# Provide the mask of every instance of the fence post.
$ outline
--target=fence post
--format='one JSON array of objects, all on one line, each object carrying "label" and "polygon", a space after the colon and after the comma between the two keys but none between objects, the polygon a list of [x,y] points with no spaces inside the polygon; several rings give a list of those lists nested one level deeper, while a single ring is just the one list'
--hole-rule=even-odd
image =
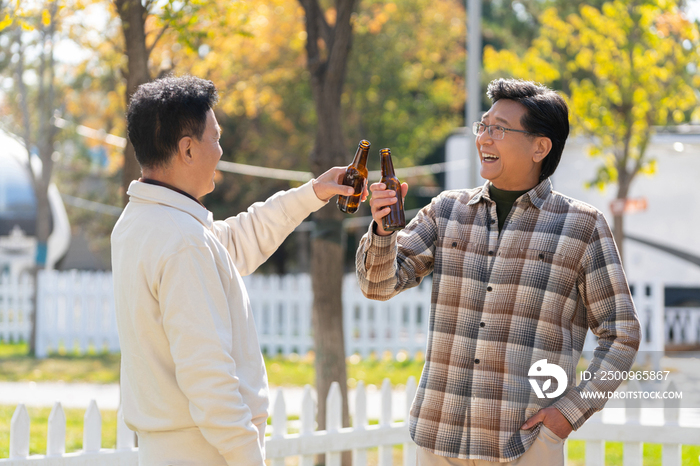
[{"label": "fence post", "polygon": [[85,414],[84,419],[83,448],[83,452],[98,452],[101,448],[101,427],[102,418],[96,403],[94,399],[90,401],[90,402]]},{"label": "fence post", "polygon": [[30,420],[26,408],[24,404],[19,404],[16,409],[11,419],[10,436],[9,458],[26,458],[29,454]]},{"label": "fence post", "polygon": [[[31,329],[32,315],[35,311],[35,307],[33,301],[34,295],[34,284],[32,277],[29,273],[23,273],[18,276],[18,290],[16,306],[17,310],[18,335],[15,341],[19,341],[21,339],[28,340],[31,333]],[[19,324],[21,316],[21,327]]]},{"label": "fence post", "polygon": [[657,281],[650,285],[652,293],[651,301],[653,322],[651,327],[652,337],[652,346],[650,349],[652,352],[652,366],[653,370],[661,370],[661,359],[665,353],[665,288],[663,284]]},{"label": "fence post", "polygon": [[[670,465],[675,466],[680,466],[682,459],[682,448],[681,444],[663,444],[662,451],[662,464],[666,466]],[[678,426],[680,410],[680,400],[676,399],[664,399],[664,425],[669,425]],[[668,385],[666,389],[667,392],[676,392],[678,389],[675,383],[672,380]]]},{"label": "fence post", "polygon": [[[587,440],[585,446],[585,466],[605,466],[605,440]],[[594,423],[602,424],[601,412],[597,412],[586,422],[589,424],[596,424]]]},{"label": "fence post", "polygon": [[[301,427],[300,436],[311,436],[315,430],[316,406],[312,394],[311,386],[307,384],[304,388],[302,403],[301,416],[300,414]],[[314,455],[302,455],[300,457],[299,466],[314,466]]]},{"label": "fence post", "polygon": [[123,415],[122,407],[120,406],[118,410],[117,417],[117,434],[116,443],[117,441],[116,450],[127,450],[135,447],[135,433],[129,429],[125,422]]},{"label": "fence post", "polygon": [[[287,431],[287,420],[286,407],[282,388],[278,388],[275,403],[273,410],[272,424],[273,430],[271,438],[274,439],[283,438]],[[285,462],[285,458],[272,459],[272,466],[284,466]]]},{"label": "fence post", "polygon": [[[388,378],[384,378],[381,389],[381,410],[379,423],[381,427],[390,427],[392,420],[392,395],[391,384]],[[391,466],[392,462],[392,445],[383,445],[378,447],[379,461],[379,466]]]},{"label": "fence post", "polygon": [[[410,416],[410,412],[416,391],[416,380],[414,376],[410,376],[407,381],[406,388],[406,392],[405,423],[407,427],[409,426]],[[403,466],[414,466],[416,463],[416,451],[417,445],[413,442],[403,443]]]},{"label": "fence post", "polygon": [[48,419],[47,442],[47,447],[46,456],[59,456],[65,454],[66,430],[66,420],[63,408],[60,402],[56,402],[53,407]]},{"label": "fence post", "polygon": [[[364,381],[359,381],[355,390],[355,410],[353,418],[353,426],[354,430],[365,430],[367,425],[367,410],[366,393]],[[365,466],[367,463],[367,449],[353,449],[352,454],[352,466]]]},{"label": "fence post", "polygon": [[[623,466],[641,466],[643,462],[643,442],[625,442],[623,445]],[[634,427],[640,425],[641,407],[641,400],[628,398],[625,402],[626,407],[625,411],[626,419],[625,424]],[[628,382],[628,391],[641,391],[641,386],[637,380],[632,380]]]},{"label": "fence post", "polygon": [[47,343],[44,334],[44,326],[47,313],[46,306],[46,298],[45,298],[47,279],[46,270],[39,270],[37,276],[37,289],[35,306],[36,318],[35,322],[36,328],[35,334],[36,338],[36,342],[35,353],[36,357],[42,359],[47,357]]},{"label": "fence post", "polygon": [[[338,382],[333,382],[328,393],[326,403],[326,432],[335,432],[342,428],[342,396]],[[341,451],[335,452],[326,452],[326,466],[341,466]]]}]

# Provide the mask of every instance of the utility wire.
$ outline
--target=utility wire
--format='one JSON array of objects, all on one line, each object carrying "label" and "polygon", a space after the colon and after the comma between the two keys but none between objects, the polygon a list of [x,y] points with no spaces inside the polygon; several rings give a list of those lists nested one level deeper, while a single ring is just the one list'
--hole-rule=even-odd
[{"label": "utility wire", "polygon": [[[217,169],[221,171],[238,174],[275,179],[303,182],[307,182],[313,178],[313,174],[309,172],[280,169],[257,166],[225,161],[219,161]],[[418,166],[395,169],[396,176],[400,178],[407,178],[440,173],[450,170],[466,167],[466,159]],[[126,138],[107,133],[103,130],[99,130],[81,125],[75,125],[76,131],[81,136],[98,140],[123,149],[127,143]],[[54,117],[54,123],[57,128],[65,128],[71,124],[68,120],[58,117]],[[369,177],[373,179],[381,178],[381,171],[369,171]]]},{"label": "utility wire", "polygon": [[117,217],[120,216],[123,209],[119,207],[104,204],[80,198],[63,193],[60,194],[64,202],[69,205],[99,213]]}]

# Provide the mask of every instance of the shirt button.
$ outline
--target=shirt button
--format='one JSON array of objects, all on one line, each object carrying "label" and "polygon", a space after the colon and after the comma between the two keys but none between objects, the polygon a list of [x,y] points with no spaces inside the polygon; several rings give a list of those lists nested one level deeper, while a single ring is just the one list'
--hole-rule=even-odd
[{"label": "shirt button", "polygon": [[544,259],[544,255],[540,253],[538,256],[540,260]]},{"label": "shirt button", "polygon": [[488,251],[488,253],[491,257],[494,253],[494,251]]},{"label": "shirt button", "polygon": [[457,242],[453,242],[452,245],[452,247],[456,247],[457,246]]},{"label": "shirt button", "polygon": [[475,359],[474,362],[475,364],[479,364],[480,363],[480,359]]},{"label": "shirt button", "polygon": [[483,322],[482,321],[479,325],[481,326],[479,327],[483,327],[481,328],[485,327],[485,323]]},{"label": "shirt button", "polygon": [[490,223],[493,224],[497,223],[496,222],[495,218],[494,220],[493,218]]},{"label": "shirt button", "polygon": [[488,290],[489,292],[493,290],[494,289],[490,286],[488,286],[487,288],[487,292]]}]

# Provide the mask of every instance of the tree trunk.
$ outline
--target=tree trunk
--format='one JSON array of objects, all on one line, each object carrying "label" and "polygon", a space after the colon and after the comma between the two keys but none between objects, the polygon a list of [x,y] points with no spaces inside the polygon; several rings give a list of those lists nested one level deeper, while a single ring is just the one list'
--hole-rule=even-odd
[{"label": "tree trunk", "polygon": [[[624,211],[613,215],[613,237],[618,249],[621,261],[624,266]],[[620,170],[618,167],[618,190],[616,198],[619,199],[626,200],[628,196],[632,177],[626,170]]]},{"label": "tree trunk", "polygon": [[[349,421],[343,324],[342,285],[344,266],[344,255],[342,237],[342,225],[343,215],[332,202],[314,215],[316,226],[312,243],[311,274],[314,297],[312,314],[315,348],[316,387],[318,394],[318,414],[317,421],[319,429],[325,429],[326,423],[325,401],[332,382],[337,381],[340,385],[343,398],[343,426],[349,426]],[[326,21],[323,11],[316,0],[299,0],[305,11],[307,36],[307,66],[310,72],[311,87],[318,121],[316,139],[311,157],[312,172],[317,176],[333,166],[347,165],[350,155],[344,143],[342,125],[341,98],[352,35],[350,20],[355,0],[336,0],[336,23],[331,27]],[[343,465],[350,465],[350,453],[343,455]],[[321,463],[325,460],[318,458]]]},{"label": "tree trunk", "polygon": [[[148,12],[140,0],[113,0],[121,20],[125,43],[125,52],[128,62],[126,74],[126,93],[125,98],[127,107],[131,97],[140,85],[151,81],[148,67],[149,51],[146,45],[145,23]],[[133,145],[127,139],[127,145],[124,151],[124,160],[122,176],[122,193],[124,206],[128,201],[127,190],[130,182],[140,177],[140,167],[135,157]]]},{"label": "tree trunk", "polygon": [[[334,201],[330,203],[314,214],[316,229],[312,243],[311,274],[313,292],[314,296],[312,314],[315,349],[316,386],[319,398],[317,423],[320,431],[326,428],[326,406],[325,401],[332,382],[337,381],[340,385],[343,401],[343,426],[349,426],[349,417],[343,324],[342,283],[344,270],[344,245],[342,241],[342,221],[344,216],[337,208]],[[340,92],[327,92],[321,83],[312,78],[312,87],[316,102],[316,108],[319,122],[315,146],[311,157],[313,174],[317,176],[332,166],[348,164],[348,154],[343,142],[340,106]],[[343,466],[349,466],[351,459],[348,453],[343,458]],[[324,464],[324,459],[318,462]]]},{"label": "tree trunk", "polygon": [[35,107],[38,115],[38,133],[37,142],[39,157],[42,163],[41,173],[36,173],[32,170],[31,157],[31,134],[28,98],[28,93],[23,78],[23,54],[21,46],[21,32],[17,35],[20,48],[18,67],[18,85],[25,128],[24,140],[28,153],[28,160],[37,207],[35,224],[36,252],[34,266],[31,271],[34,285],[33,298],[33,310],[30,319],[29,355],[36,355],[36,325],[38,318],[38,272],[46,267],[48,239],[51,233],[51,213],[47,194],[51,179],[53,167],[54,140],[58,130],[53,123],[53,115],[55,108],[55,99],[54,82],[55,74],[53,52],[56,27],[55,23],[58,5],[55,1],[49,4],[50,21],[46,28],[38,30],[41,35],[40,66],[37,73],[38,89]]}]

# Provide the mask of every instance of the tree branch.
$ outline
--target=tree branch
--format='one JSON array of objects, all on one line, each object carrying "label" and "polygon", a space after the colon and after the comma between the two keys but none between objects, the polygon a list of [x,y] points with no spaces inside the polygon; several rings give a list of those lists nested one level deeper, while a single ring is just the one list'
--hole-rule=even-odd
[{"label": "tree branch", "polygon": [[352,27],[350,23],[352,13],[356,0],[336,0],[336,8],[337,14],[336,23],[334,29],[332,48],[329,48],[327,76],[326,86],[330,89],[334,89],[339,92],[342,86],[345,76],[345,70],[349,53],[351,48],[352,32]]},{"label": "tree branch", "polygon": [[[28,153],[31,151],[31,125],[30,114],[28,104],[28,94],[23,77],[24,73],[24,48],[22,44],[22,29],[20,26],[16,31],[16,42],[18,45],[18,55],[17,66],[15,71],[16,75],[16,83],[18,92],[20,99],[20,106],[22,114],[22,118],[24,127],[24,133],[23,135],[24,143]],[[34,182],[34,177],[32,177],[32,181]]]},{"label": "tree branch", "polygon": [[150,46],[147,47],[147,53],[150,57],[150,55],[152,51],[155,47],[158,42],[169,28],[169,24],[166,24],[159,32],[158,34]]},{"label": "tree branch", "polygon": [[314,2],[316,5],[317,11],[316,15],[321,38],[325,43],[329,50],[332,48],[334,39],[334,32],[335,28],[330,27],[318,3]]},{"label": "tree branch", "polygon": [[305,20],[307,36],[306,44],[307,56],[307,66],[313,77],[315,77],[323,65],[319,52],[318,46],[319,32],[319,22],[317,18],[320,10],[317,0],[299,0],[305,12]]}]

